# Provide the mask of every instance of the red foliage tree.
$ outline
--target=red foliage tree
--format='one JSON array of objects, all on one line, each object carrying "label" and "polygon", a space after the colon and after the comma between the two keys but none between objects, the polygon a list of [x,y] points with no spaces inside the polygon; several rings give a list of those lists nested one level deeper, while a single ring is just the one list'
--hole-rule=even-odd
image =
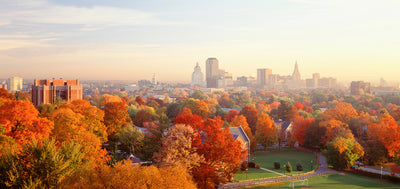
[{"label": "red foliage tree", "polygon": [[240,115],[241,115],[245,116],[248,124],[251,129],[253,133],[253,135],[255,134],[257,121],[258,117],[258,113],[256,109],[254,107],[250,106],[246,106],[241,110]]},{"label": "red foliage tree", "polygon": [[303,109],[304,106],[298,101],[295,103],[294,102],[294,106],[298,109],[297,110]]},{"label": "red foliage tree", "polygon": [[235,110],[230,110],[227,115],[226,114],[224,118],[225,120],[225,121],[229,122],[233,122],[232,121],[239,113],[239,111]]},{"label": "red foliage tree", "polygon": [[305,137],[304,139],[306,129],[308,128],[315,119],[313,118],[305,118],[301,116],[297,116],[293,121],[293,125],[292,132],[295,139],[300,145],[304,145],[305,139]]},{"label": "red foliage tree", "polygon": [[247,152],[243,150],[239,141],[236,142],[229,131],[229,127],[222,129],[223,121],[218,117],[215,118],[206,120],[196,128],[193,128],[198,131],[203,142],[197,144],[197,153],[205,158],[205,162],[201,163],[199,167],[193,170],[193,177],[200,188],[214,188],[220,184],[228,181],[238,169],[238,167],[245,158]]},{"label": "red foliage tree", "polygon": [[14,100],[6,99],[2,98],[0,106],[0,124],[4,129],[4,135],[14,138],[16,143],[20,145],[30,142],[33,137],[39,140],[39,141],[49,136],[53,127],[53,123],[45,118],[40,118],[38,110],[34,107],[32,103],[28,101]]}]

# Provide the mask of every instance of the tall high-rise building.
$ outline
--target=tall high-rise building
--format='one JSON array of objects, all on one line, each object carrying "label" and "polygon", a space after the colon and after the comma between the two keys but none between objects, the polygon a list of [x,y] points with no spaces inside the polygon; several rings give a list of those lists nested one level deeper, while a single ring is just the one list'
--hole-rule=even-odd
[{"label": "tall high-rise building", "polygon": [[14,92],[14,91],[18,91],[22,90],[23,86],[23,78],[17,77],[12,77],[8,79],[8,90]]},{"label": "tall high-rise building", "polygon": [[273,74],[271,69],[260,68],[262,69],[257,69],[257,85],[260,87],[264,87],[269,84],[268,79],[269,79],[269,75]]},{"label": "tall high-rise building", "polygon": [[218,79],[220,74],[219,65],[218,65],[219,63],[217,59],[215,58],[208,58],[206,61],[206,78],[207,88],[216,88],[218,84]]},{"label": "tall high-rise building", "polygon": [[157,85],[157,82],[156,73],[153,73],[152,82],[153,85]]},{"label": "tall high-rise building", "polygon": [[34,83],[32,87],[32,101],[35,106],[48,103],[54,104],[59,100],[70,102],[78,99],[82,99],[82,87],[79,83],[79,80],[75,80],[53,79],[49,79],[47,80],[34,80]]},{"label": "tall high-rise building", "polygon": [[204,76],[199,65],[199,63],[197,63],[194,69],[194,72],[192,74],[192,79],[191,84],[192,88],[194,86],[204,87]]}]

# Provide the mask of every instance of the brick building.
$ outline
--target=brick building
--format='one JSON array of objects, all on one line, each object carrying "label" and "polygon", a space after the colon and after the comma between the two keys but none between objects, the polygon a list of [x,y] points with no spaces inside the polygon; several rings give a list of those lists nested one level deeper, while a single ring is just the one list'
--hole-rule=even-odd
[{"label": "brick building", "polygon": [[365,93],[371,93],[371,89],[370,84],[369,82],[357,81],[352,81],[351,83],[350,90],[352,95],[361,95]]},{"label": "brick building", "polygon": [[35,106],[48,103],[54,104],[56,102],[57,98],[69,102],[74,101],[72,100],[82,99],[82,87],[79,83],[79,80],[74,80],[54,79],[50,79],[46,80],[34,80],[32,88],[32,101]]}]

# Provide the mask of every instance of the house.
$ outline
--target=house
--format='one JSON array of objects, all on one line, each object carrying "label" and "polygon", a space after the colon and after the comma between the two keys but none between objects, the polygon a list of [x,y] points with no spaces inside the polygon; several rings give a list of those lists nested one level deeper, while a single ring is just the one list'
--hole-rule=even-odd
[{"label": "house", "polygon": [[282,138],[286,141],[287,137],[287,133],[292,131],[292,122],[290,121],[284,121],[280,119],[278,120],[274,120],[274,126],[277,128],[279,136],[281,135],[279,134],[281,134],[285,135],[279,138],[283,139]]},{"label": "house", "polygon": [[250,159],[250,140],[241,126],[237,127],[230,127],[230,132],[236,141],[240,141],[243,149],[247,150],[247,154],[246,161],[249,161]]}]

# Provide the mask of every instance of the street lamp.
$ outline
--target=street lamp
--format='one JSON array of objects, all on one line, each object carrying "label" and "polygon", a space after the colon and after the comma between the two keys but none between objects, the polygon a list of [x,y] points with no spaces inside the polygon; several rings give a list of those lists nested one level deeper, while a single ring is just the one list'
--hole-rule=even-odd
[{"label": "street lamp", "polygon": [[313,163],[312,165],[313,161],[311,159],[310,164],[311,162],[310,167],[310,171],[314,170],[312,169],[313,165]]},{"label": "street lamp", "polygon": [[283,164],[284,170],[284,174],[285,176],[286,167],[286,163],[284,166]]}]

